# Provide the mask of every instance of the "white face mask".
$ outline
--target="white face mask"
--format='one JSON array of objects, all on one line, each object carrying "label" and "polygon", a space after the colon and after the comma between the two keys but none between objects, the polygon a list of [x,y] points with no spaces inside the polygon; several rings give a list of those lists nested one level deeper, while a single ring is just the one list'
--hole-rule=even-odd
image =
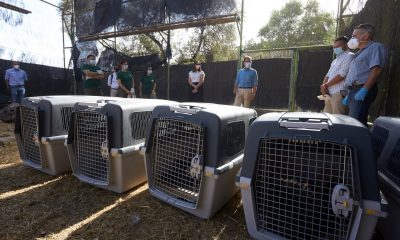
[{"label": "white face mask", "polygon": [[153,74],[152,73],[152,70],[148,70],[147,73],[149,75]]},{"label": "white face mask", "polygon": [[251,62],[245,62],[244,66],[245,64],[245,68],[250,68],[251,66]]},{"label": "white face mask", "polygon": [[353,37],[354,38],[351,38],[347,44],[347,45],[349,48],[355,50],[353,49],[358,49],[359,45],[359,41],[358,39]]},{"label": "white face mask", "polygon": [[[360,48],[359,47],[360,42],[367,42],[365,41],[361,41],[358,39],[354,37],[352,37],[347,44],[348,47],[353,50],[356,49]],[[369,32],[366,32],[360,36],[360,38],[364,36],[364,35]]]},{"label": "white face mask", "polygon": [[91,65],[95,65],[96,64],[96,60],[89,60],[89,64]]},{"label": "white face mask", "polygon": [[14,69],[19,69],[21,67],[18,65],[14,65]]},{"label": "white face mask", "polygon": [[124,71],[128,69],[128,65],[122,65],[122,70],[124,70]]}]

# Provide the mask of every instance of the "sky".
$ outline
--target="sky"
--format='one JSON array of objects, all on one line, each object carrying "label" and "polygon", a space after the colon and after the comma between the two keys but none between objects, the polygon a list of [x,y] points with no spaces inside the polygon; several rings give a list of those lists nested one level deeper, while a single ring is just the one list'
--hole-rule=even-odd
[{"label": "sky", "polygon": [[[0,19],[0,50],[0,58],[10,60],[21,60],[23,53],[34,56],[34,61],[39,64],[62,67],[63,65],[63,50],[62,39],[61,20],[56,8],[46,4],[38,0],[3,0],[2,1],[19,6],[23,5],[24,8],[31,11],[31,14],[23,15],[23,24],[16,26],[12,26]],[[244,44],[251,39],[257,40],[258,31],[262,26],[266,24],[273,10],[277,10],[283,7],[289,0],[245,0],[244,33]],[[336,16],[337,6],[337,0],[319,0],[321,9]],[[61,0],[45,0],[51,3],[57,5]],[[300,0],[305,3],[308,0]]]},{"label": "sky", "polygon": [[[63,67],[63,58],[62,31],[61,18],[58,13],[56,8],[37,0],[1,0],[4,2],[16,5],[33,12],[29,14],[19,14],[23,16],[23,21],[21,25],[14,26],[4,22],[3,20],[0,20],[0,50],[0,58],[2,59],[24,61],[22,55],[30,55],[34,57],[33,61],[39,64]],[[0,14],[6,11],[14,15],[18,13],[1,8]],[[59,3],[59,0],[45,0],[51,3],[55,4]],[[30,61],[25,58],[25,61]]]}]

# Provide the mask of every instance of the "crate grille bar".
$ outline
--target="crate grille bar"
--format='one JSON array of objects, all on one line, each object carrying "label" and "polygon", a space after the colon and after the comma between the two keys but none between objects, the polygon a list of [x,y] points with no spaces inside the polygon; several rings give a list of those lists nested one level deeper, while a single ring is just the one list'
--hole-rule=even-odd
[{"label": "crate grille bar", "polygon": [[335,216],[331,208],[331,195],[335,185],[342,184],[348,187],[352,195],[353,184],[352,161],[352,150],[349,146],[315,140],[299,140],[279,138],[275,139],[261,139],[256,168],[254,184],[257,226],[260,232],[266,232],[275,234],[288,239],[346,239],[349,229],[352,216],[351,212],[347,218],[342,218]]},{"label": "crate grille bar", "polygon": [[154,187],[165,193],[196,207],[199,196],[202,177],[202,173],[197,177],[192,177],[190,173],[192,161],[196,157],[203,157],[203,148],[204,130],[201,126],[188,122],[177,120],[160,118],[156,120],[154,137],[152,149],[152,159]]},{"label": "crate grille bar", "polygon": [[99,114],[95,112],[85,111],[75,113],[75,137],[74,142],[75,154],[77,162],[77,166],[78,174],[87,177],[96,181],[108,183],[109,177],[109,163],[108,156],[109,152],[108,147],[108,139],[107,116]]},{"label": "crate grille bar", "polygon": [[38,118],[38,113],[36,109],[29,107],[25,106],[21,106],[20,111],[21,115],[22,127],[22,137],[25,159],[25,161],[28,161],[38,166],[42,166],[41,154],[40,149],[39,129]]},{"label": "crate grille bar", "polygon": [[142,112],[136,112],[132,113],[130,117],[131,131],[132,138],[136,141],[140,141],[144,140],[149,121],[150,121],[151,113],[153,112],[149,111],[146,111]]},{"label": "crate grille bar", "polygon": [[64,129],[67,133],[69,129],[69,127],[70,117],[73,111],[73,107],[63,107],[61,110],[61,115],[62,125],[63,131]]}]

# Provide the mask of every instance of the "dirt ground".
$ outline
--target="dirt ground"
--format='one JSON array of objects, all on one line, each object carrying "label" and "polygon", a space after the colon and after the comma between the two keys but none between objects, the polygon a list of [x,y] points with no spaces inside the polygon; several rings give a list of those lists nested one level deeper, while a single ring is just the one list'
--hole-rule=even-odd
[{"label": "dirt ground", "polygon": [[243,210],[239,193],[222,209],[211,219],[203,220],[184,212],[153,197],[149,194],[146,183],[124,194],[118,194],[97,188],[81,182],[71,174],[54,177],[28,167],[22,164],[20,160],[15,140],[12,140],[14,127],[10,124],[0,123],[0,136],[7,140],[0,145],[0,239],[124,239],[249,239],[246,229]]}]

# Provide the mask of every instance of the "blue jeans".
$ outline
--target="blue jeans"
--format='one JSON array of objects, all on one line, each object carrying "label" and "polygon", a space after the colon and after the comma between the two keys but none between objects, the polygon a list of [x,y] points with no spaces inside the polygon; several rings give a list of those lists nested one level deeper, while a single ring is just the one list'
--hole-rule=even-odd
[{"label": "blue jeans", "polygon": [[370,89],[367,94],[364,100],[365,101],[357,101],[353,98],[359,90],[351,90],[349,93],[349,116],[350,116],[358,120],[366,126],[367,126],[368,112],[370,106],[373,102],[377,96],[378,90],[377,86],[376,85]]},{"label": "blue jeans", "polygon": [[12,102],[16,102],[21,103],[23,98],[25,97],[25,90],[24,86],[10,86],[10,87]]}]

